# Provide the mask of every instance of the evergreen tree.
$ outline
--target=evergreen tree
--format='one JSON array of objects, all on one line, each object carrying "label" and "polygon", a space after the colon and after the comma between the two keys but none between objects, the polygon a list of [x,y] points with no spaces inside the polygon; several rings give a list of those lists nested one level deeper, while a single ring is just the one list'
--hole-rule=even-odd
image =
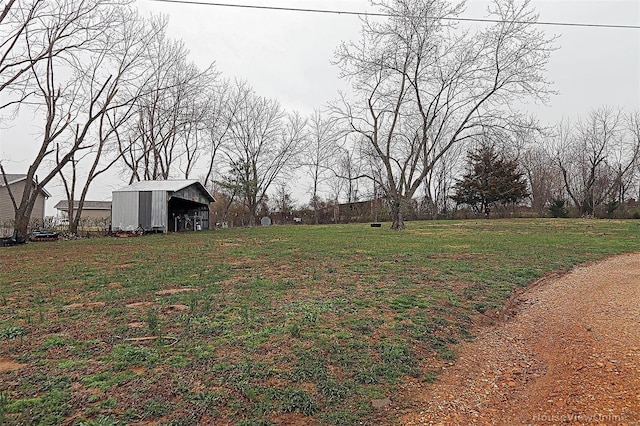
[{"label": "evergreen tree", "polygon": [[518,171],[518,164],[516,160],[506,158],[495,150],[494,146],[483,146],[468,153],[468,166],[467,173],[455,184],[455,194],[451,197],[456,203],[469,205],[478,213],[484,212],[488,214],[490,207],[499,204],[506,205],[512,203],[516,203],[528,196],[527,185],[524,174]]}]

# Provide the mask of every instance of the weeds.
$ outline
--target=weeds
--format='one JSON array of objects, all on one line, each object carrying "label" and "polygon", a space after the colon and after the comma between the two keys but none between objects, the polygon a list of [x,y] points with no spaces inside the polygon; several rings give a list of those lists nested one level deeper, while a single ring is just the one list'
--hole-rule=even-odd
[{"label": "weeds", "polygon": [[0,426],[4,425],[5,421],[5,417],[8,412],[8,407],[9,403],[8,396],[6,392],[0,392]]},{"label": "weeds", "polygon": [[156,310],[152,308],[147,310],[145,319],[147,324],[148,329],[150,334],[154,336],[160,336],[159,325],[159,319]]},{"label": "weeds", "polygon": [[428,372],[423,376],[422,381],[424,382],[431,383],[435,383],[438,379],[438,373],[436,372]]},{"label": "weeds", "polygon": [[302,329],[299,323],[295,322],[286,327],[289,334],[292,338],[300,338]]},{"label": "weeds", "polygon": [[136,374],[130,371],[118,372],[120,373],[108,372],[104,372],[82,377],[81,382],[86,386],[92,388],[96,388],[104,392],[108,391],[111,387],[123,385],[136,377]]},{"label": "weeds", "polygon": [[26,330],[20,326],[8,326],[0,331],[0,339],[8,340],[17,338],[23,336],[27,334]]},{"label": "weeds", "polygon": [[138,347],[127,344],[122,344],[114,346],[111,354],[114,361],[115,362],[114,367],[119,370],[134,366],[143,366],[152,367],[159,361],[159,356],[156,350],[144,347]]},{"label": "weeds", "polygon": [[64,346],[69,343],[67,339],[64,336],[60,335],[55,335],[51,337],[45,340],[45,341],[42,345],[42,349],[46,350],[47,349]]},{"label": "weeds", "polygon": [[189,299],[189,310],[191,317],[195,314],[199,304],[200,300],[198,296],[196,295],[192,295]]},{"label": "weeds", "polygon": [[168,412],[168,408],[165,403],[161,400],[155,399],[150,399],[145,402],[142,407],[142,415],[144,419],[155,419],[160,417],[164,415]]},{"label": "weeds", "polygon": [[361,411],[362,412],[355,412],[355,413],[350,410],[339,410],[337,411],[332,411],[327,413],[323,413],[320,417],[329,425],[344,426],[359,425],[363,424],[362,419],[366,417],[366,413]]},{"label": "weeds", "polygon": [[100,416],[93,420],[80,420],[77,424],[77,426],[119,426],[121,423],[113,419],[109,416]]},{"label": "weeds", "polygon": [[64,419],[71,411],[71,404],[70,406],[71,395],[68,388],[62,389],[54,389],[47,392],[40,396],[15,400],[7,405],[7,413],[16,413],[15,419],[19,425],[27,423],[32,424],[53,425],[62,423]]},{"label": "weeds", "polygon": [[338,382],[332,379],[327,379],[319,382],[316,387],[318,392],[329,404],[333,404],[337,403],[341,401],[351,394],[353,390],[351,385],[343,383]]},{"label": "weeds", "polygon": [[291,378],[296,381],[324,380],[328,377],[328,373],[326,356],[316,350],[306,350],[298,353],[298,359],[291,375]]},{"label": "weeds", "polygon": [[272,421],[266,418],[260,418],[258,419],[244,419],[240,420],[237,424],[237,426],[273,426],[274,424]]},{"label": "weeds", "polygon": [[282,391],[280,397],[281,401],[279,407],[280,410],[284,412],[299,412],[306,415],[311,415],[318,411],[318,406],[312,395],[303,390],[295,388],[287,388]]}]

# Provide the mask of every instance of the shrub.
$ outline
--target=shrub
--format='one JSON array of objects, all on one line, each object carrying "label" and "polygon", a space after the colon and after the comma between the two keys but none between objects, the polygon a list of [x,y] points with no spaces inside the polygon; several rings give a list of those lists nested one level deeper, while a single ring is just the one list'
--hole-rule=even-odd
[{"label": "shrub", "polygon": [[568,217],[568,210],[566,206],[566,200],[560,199],[553,199],[550,204],[548,208],[553,218],[564,218]]},{"label": "shrub", "polygon": [[612,200],[606,203],[605,202],[606,217],[609,218],[613,218],[614,216],[615,211],[617,210],[620,205],[618,201],[616,200]]}]

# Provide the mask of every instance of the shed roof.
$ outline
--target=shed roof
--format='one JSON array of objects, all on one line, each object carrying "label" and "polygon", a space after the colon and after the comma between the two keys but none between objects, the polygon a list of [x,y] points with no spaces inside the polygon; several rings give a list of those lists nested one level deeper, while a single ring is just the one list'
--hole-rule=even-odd
[{"label": "shed roof", "polygon": [[[17,183],[23,180],[26,180],[27,176],[26,174],[5,174],[6,179],[9,185],[11,185],[15,183]],[[5,184],[5,180],[0,173],[0,187],[6,186]],[[41,190],[46,197],[51,197],[51,194],[43,188]],[[36,184],[34,181],[34,185]]]},{"label": "shed roof", "polygon": [[[83,210],[110,210],[112,203],[109,201],[93,201],[85,200],[83,204]],[[68,210],[68,200],[65,199],[58,202],[54,207],[59,210]],[[78,200],[74,200],[73,203],[74,209],[78,209],[79,202]]]},{"label": "shed roof", "polygon": [[139,181],[125,187],[123,187],[113,191],[114,192],[128,192],[151,191],[157,191],[176,192],[192,185],[197,186],[199,190],[201,190],[211,202],[215,201],[214,197],[209,192],[198,180],[155,180],[153,181]]}]

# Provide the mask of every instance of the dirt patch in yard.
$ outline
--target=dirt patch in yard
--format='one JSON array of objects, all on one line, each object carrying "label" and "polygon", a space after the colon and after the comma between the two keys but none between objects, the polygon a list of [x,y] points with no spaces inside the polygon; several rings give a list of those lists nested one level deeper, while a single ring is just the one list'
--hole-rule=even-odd
[{"label": "dirt patch in yard", "polygon": [[7,358],[0,358],[0,372],[12,371],[22,369],[25,365],[26,364],[21,364]]},{"label": "dirt patch in yard", "polygon": [[126,305],[126,307],[131,308],[148,307],[153,306],[156,304],[153,302],[145,301],[147,302],[137,302],[131,303]]},{"label": "dirt patch in yard", "polygon": [[87,303],[77,303],[71,304],[64,306],[64,308],[69,310],[82,309],[89,309],[102,308],[106,306],[106,302],[89,302]]},{"label": "dirt patch in yard", "polygon": [[176,294],[192,292],[199,292],[200,290],[201,289],[193,288],[175,288],[173,289],[169,289],[161,290],[156,292],[156,295],[161,296],[168,296]]}]

